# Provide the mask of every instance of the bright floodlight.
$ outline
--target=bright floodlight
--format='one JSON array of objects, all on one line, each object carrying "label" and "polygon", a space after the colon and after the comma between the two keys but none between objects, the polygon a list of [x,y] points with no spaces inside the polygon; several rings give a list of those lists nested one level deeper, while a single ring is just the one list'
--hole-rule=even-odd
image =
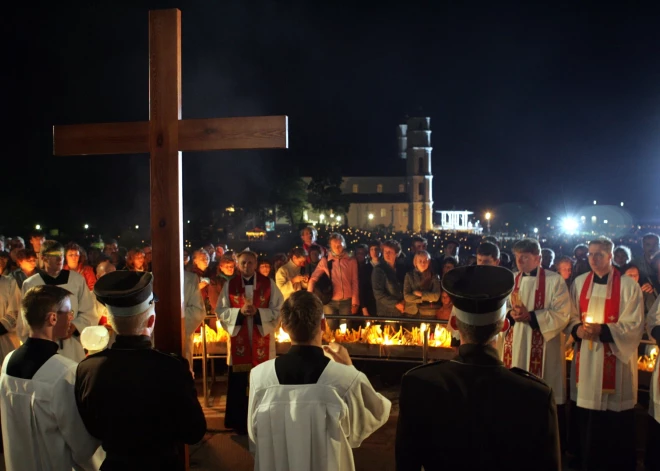
[{"label": "bright floodlight", "polygon": [[597,205],[597,200],[594,200],[593,203],[595,205]]},{"label": "bright floodlight", "polygon": [[579,225],[576,219],[569,217],[562,219],[562,226],[565,232],[571,234],[577,231]]},{"label": "bright floodlight", "polygon": [[547,220],[550,221],[551,219],[550,215],[549,217],[548,215]]},{"label": "bright floodlight", "polygon": [[622,208],[624,206],[624,202],[622,202],[620,204]]},{"label": "bright floodlight", "polygon": [[533,231],[536,235],[538,232],[538,228],[534,228]]},{"label": "bright floodlight", "polygon": [[487,212],[485,215],[486,220],[490,220],[492,216],[490,212]]},{"label": "bright floodlight", "polygon": [[374,215],[373,213],[369,213],[368,218],[369,220],[373,220],[374,219]]},{"label": "bright floodlight", "polygon": [[339,221],[341,221],[341,216],[337,215],[339,216],[336,216],[336,220]]}]

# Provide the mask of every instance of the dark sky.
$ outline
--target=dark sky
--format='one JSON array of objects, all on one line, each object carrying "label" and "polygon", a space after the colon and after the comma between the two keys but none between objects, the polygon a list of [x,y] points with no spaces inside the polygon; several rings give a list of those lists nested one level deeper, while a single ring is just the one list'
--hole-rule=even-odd
[{"label": "dark sky", "polygon": [[8,9],[0,19],[3,49],[3,146],[5,178],[3,230],[21,230],[39,221],[48,226],[89,223],[96,225],[148,224],[149,178],[147,155],[52,158],[51,125],[148,119],[148,9],[177,6],[182,10],[183,118],[288,114],[290,126],[290,150],[183,154],[186,217],[194,208],[223,207],[270,187],[269,175],[277,168],[296,165],[304,175],[317,168],[339,167],[345,175],[395,174],[404,170],[396,150],[396,127],[408,113],[432,117],[435,209],[462,208],[478,210],[521,200],[553,215],[595,199],[603,203],[624,202],[637,218],[659,217],[657,176],[660,169],[660,9],[652,5],[558,4],[501,7],[489,2],[353,2],[270,2],[256,0],[212,2],[136,2],[129,8],[105,2],[81,10],[55,6]]}]

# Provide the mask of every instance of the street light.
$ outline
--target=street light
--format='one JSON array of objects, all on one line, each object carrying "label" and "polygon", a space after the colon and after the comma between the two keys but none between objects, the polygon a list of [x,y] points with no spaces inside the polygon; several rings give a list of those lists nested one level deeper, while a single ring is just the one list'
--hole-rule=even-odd
[{"label": "street light", "polygon": [[139,225],[135,225],[135,229],[138,230],[139,229]]},{"label": "street light", "polygon": [[85,230],[89,229],[89,224],[84,224],[84,228]]},{"label": "street light", "polygon": [[593,203],[595,205],[597,205],[597,200],[594,200]]},{"label": "street light", "polygon": [[41,226],[40,224],[36,224],[35,227],[36,230],[41,230]]},{"label": "street light", "polygon": [[489,235],[491,230],[490,222],[492,215],[490,212],[486,212],[485,217],[487,221],[487,229]]},{"label": "street light", "polygon": [[373,213],[369,213],[368,216],[368,218],[370,221],[374,219],[374,215]]},{"label": "street light", "polygon": [[325,217],[325,215],[324,214],[320,214],[319,218],[321,222],[324,221]]},{"label": "street light", "polygon": [[624,206],[624,202],[621,202],[620,205],[622,208]]},{"label": "street light", "polygon": [[341,221],[341,216],[339,215],[335,217],[337,218],[336,219],[338,222]]},{"label": "street light", "polygon": [[534,234],[538,234],[538,228],[535,227],[533,230]]}]

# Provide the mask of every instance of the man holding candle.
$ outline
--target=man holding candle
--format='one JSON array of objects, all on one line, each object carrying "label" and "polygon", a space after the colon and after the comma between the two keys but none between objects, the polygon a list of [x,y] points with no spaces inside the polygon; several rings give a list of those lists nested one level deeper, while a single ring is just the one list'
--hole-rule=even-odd
[{"label": "man holding candle", "polygon": [[509,299],[508,319],[512,325],[503,338],[502,360],[508,368],[515,367],[528,371],[542,379],[553,389],[555,401],[558,406],[559,425],[562,438],[564,438],[564,405],[566,401],[565,351],[561,333],[569,323],[571,310],[571,302],[568,289],[561,276],[542,267],[541,262],[541,248],[537,239],[527,238],[514,243],[513,250],[518,271],[515,277],[514,289]]},{"label": "man holding candle", "polygon": [[643,332],[644,314],[643,296],[639,285],[630,278],[622,275],[612,266],[613,242],[605,237],[598,237],[589,243],[588,257],[591,271],[576,278],[572,288],[574,307],[568,329],[577,343],[571,371],[571,400],[576,401],[580,442],[580,452],[583,469],[601,469],[623,471],[636,469],[634,406],[637,401],[637,370],[636,353]]},{"label": "man holding candle", "polygon": [[236,276],[224,285],[223,290],[216,308],[216,314],[223,327],[230,335],[227,360],[229,367],[225,423],[225,427],[236,430],[240,434],[247,435],[248,395],[248,385],[249,375],[252,368],[276,356],[274,332],[278,325],[283,298],[274,280],[257,273],[257,255],[247,249],[237,255],[240,276]]}]

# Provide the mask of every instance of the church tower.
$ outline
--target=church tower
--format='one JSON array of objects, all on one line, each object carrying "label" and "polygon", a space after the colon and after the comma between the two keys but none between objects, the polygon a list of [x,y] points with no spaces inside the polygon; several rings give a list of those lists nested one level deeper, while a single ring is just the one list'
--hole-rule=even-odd
[{"label": "church tower", "polygon": [[[409,199],[409,229],[415,232],[427,232],[433,230],[433,210],[431,156],[431,134],[429,117],[414,117],[408,119],[407,124],[399,126],[399,148],[401,153],[403,144],[406,148],[407,170],[407,183]],[[405,138],[400,135],[405,132]]]}]

